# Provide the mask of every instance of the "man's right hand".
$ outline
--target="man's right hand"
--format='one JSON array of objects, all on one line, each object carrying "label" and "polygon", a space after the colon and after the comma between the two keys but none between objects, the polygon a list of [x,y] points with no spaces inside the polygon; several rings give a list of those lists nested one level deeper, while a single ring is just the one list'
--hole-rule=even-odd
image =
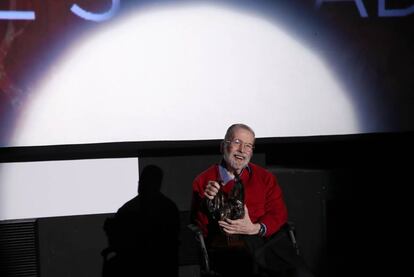
[{"label": "man's right hand", "polygon": [[208,181],[208,183],[205,189],[204,194],[206,197],[212,200],[216,195],[218,192],[220,188],[220,184],[216,181]]}]

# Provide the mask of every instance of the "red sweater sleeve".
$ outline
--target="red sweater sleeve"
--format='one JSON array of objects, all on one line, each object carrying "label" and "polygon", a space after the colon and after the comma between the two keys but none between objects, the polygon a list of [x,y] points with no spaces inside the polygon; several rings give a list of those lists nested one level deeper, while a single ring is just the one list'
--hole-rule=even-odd
[{"label": "red sweater sleeve", "polygon": [[265,202],[264,207],[265,211],[263,216],[258,220],[265,224],[267,228],[266,235],[264,236],[268,237],[272,235],[276,232],[287,222],[288,216],[287,209],[283,197],[282,191],[279,185],[275,176],[271,172],[266,172],[264,179],[265,187]]}]

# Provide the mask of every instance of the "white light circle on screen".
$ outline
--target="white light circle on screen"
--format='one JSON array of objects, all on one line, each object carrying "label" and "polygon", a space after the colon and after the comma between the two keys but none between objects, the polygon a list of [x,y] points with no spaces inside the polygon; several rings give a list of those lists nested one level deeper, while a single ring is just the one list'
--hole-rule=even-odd
[{"label": "white light circle on screen", "polygon": [[253,13],[242,12],[220,7],[195,5],[191,6],[172,6],[136,12],[97,33],[90,34],[74,46],[54,68],[38,88],[19,122],[12,145],[33,145],[129,141],[214,139],[221,138],[229,124],[237,122],[247,123],[255,129],[258,137],[267,137],[347,134],[358,132],[358,122],[351,103],[343,87],[339,84],[323,61],[301,42],[291,37],[285,30]]}]

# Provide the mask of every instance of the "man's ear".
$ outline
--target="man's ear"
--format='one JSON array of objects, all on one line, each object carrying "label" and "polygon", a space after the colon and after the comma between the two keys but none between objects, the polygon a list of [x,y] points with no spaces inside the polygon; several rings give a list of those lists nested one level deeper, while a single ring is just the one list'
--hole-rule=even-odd
[{"label": "man's ear", "polygon": [[223,154],[224,154],[224,151],[225,143],[223,140],[220,145],[220,153]]}]

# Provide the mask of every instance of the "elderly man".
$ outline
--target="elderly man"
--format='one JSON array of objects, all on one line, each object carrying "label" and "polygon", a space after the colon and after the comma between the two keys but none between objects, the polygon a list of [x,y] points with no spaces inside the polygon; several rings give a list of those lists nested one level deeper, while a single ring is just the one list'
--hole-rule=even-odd
[{"label": "elderly man", "polygon": [[281,189],[274,175],[265,169],[250,162],[253,153],[255,140],[255,133],[250,127],[244,124],[234,124],[228,128],[221,146],[223,157],[221,162],[210,167],[195,178],[193,184],[192,220],[201,230],[205,238],[213,271],[223,276],[285,276],[290,272],[297,276],[312,276],[299,256],[297,256],[285,229],[288,216]]}]

